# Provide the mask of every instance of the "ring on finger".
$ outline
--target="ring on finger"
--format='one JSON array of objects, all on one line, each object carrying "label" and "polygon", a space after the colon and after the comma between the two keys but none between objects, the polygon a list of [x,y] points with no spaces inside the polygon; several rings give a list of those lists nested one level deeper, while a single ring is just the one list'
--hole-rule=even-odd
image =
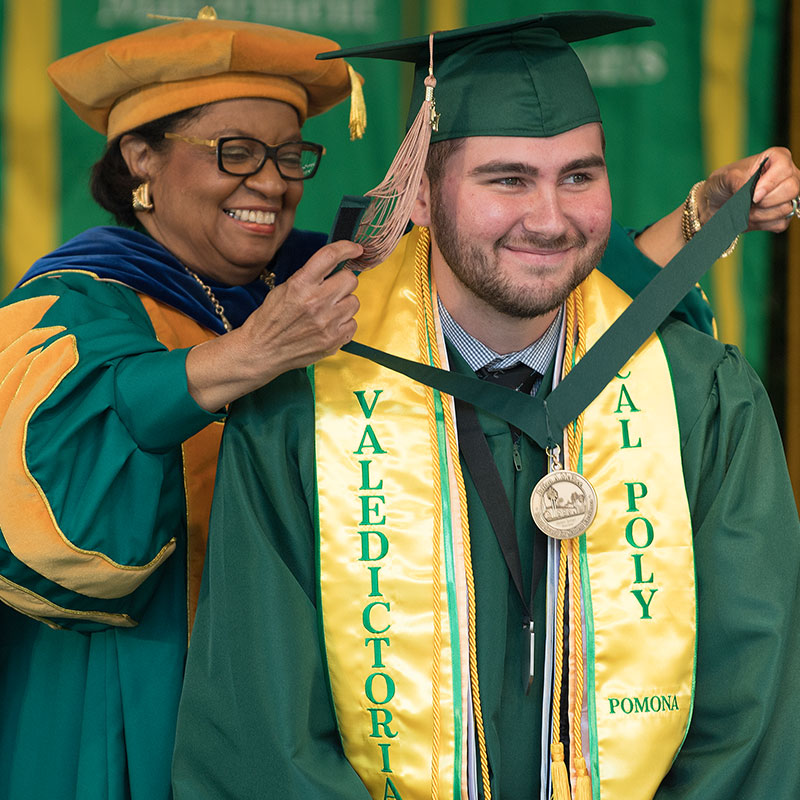
[{"label": "ring on finger", "polygon": [[792,209],[784,218],[789,219],[794,216],[800,218],[800,195],[799,195],[791,199]]}]

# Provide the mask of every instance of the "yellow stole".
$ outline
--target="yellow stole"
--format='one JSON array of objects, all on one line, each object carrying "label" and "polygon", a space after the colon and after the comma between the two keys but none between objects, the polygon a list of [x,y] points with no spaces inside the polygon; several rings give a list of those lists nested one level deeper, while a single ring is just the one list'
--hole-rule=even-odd
[{"label": "yellow stole", "polygon": [[[691,714],[694,683],[696,623],[694,564],[690,512],[684,484],[677,416],[670,373],[661,342],[654,333],[585,411],[582,448],[582,471],[598,493],[597,517],[581,543],[583,595],[587,624],[587,678],[591,768],[594,797],[604,800],[649,800],[666,774],[684,739]],[[630,302],[630,298],[596,270],[582,286],[588,347],[592,346]]]},{"label": "yellow stole", "polygon": [[[313,367],[318,503],[319,604],[334,705],[346,755],[374,798],[467,797],[467,718],[472,702],[482,770],[486,764],[474,648],[474,612],[466,504],[455,439],[451,398],[366,360],[341,352]],[[587,614],[588,698],[594,798],[629,800],[651,797],[683,740],[691,703],[694,645],[694,594],[689,515],[683,486],[674,400],[653,390],[670,385],[666,358],[654,336],[585,413],[583,468],[599,495],[598,516],[583,544],[584,602]],[[387,352],[436,366],[444,345],[429,287],[426,250],[421,264],[416,228],[378,269],[360,275],[359,338]],[[630,300],[598,273],[583,286],[590,345]]]},{"label": "yellow stole", "polygon": [[[465,501],[454,442],[451,404],[423,385],[354,356],[340,353],[314,365],[319,536],[320,605],[333,698],[346,755],[375,799],[425,797],[466,795],[466,743],[469,695],[468,608],[464,559]],[[413,264],[404,270],[404,257],[414,258],[416,235],[406,236],[388,262],[360,277],[358,328],[374,346],[424,363],[435,363],[434,353],[443,343],[429,340],[431,304],[418,303]]]}]

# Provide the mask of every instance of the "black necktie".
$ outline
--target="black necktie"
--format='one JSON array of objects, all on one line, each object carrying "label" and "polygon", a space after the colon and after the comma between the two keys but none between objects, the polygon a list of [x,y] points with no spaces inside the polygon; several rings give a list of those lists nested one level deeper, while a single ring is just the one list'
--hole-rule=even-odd
[{"label": "black necktie", "polygon": [[483,367],[476,371],[476,375],[480,378],[515,390],[530,394],[538,375],[536,371],[521,362],[518,362],[513,366],[497,370],[487,367]]},{"label": "black necktie", "polygon": [[[488,367],[483,367],[476,371],[477,377],[490,382],[502,385],[513,390],[522,392],[526,394],[530,394],[539,375],[534,369],[518,361],[514,366],[501,369],[492,369]],[[520,430],[515,425],[510,425],[513,439],[516,444],[520,436]]]}]

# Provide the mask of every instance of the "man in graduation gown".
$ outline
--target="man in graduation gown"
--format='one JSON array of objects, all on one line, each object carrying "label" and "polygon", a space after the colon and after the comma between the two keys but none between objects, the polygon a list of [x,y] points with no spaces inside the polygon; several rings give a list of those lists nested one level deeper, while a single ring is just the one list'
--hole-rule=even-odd
[{"label": "man in graduation gown", "polygon": [[[738,351],[669,317],[620,369],[610,367],[602,388],[562,430],[549,425],[560,411],[543,403],[630,303],[630,298],[596,269],[609,233],[611,209],[599,116],[587,79],[567,41],[642,24],[641,17],[565,13],[437,35],[433,44],[439,124],[412,215],[416,226],[378,268],[360,275],[359,340],[388,353],[468,377],[502,381],[505,368],[515,369],[509,387],[535,393],[529,412],[541,420],[521,431],[490,410],[497,392],[477,408],[346,351],[284,376],[233,405],[223,441],[206,569],[181,705],[173,777],[177,798],[563,798],[617,800],[790,800],[800,791],[800,768],[791,746],[800,697],[793,684],[800,664],[796,590],[800,560],[800,528],[774,419],[764,388]],[[375,54],[415,61],[422,76],[428,73],[428,38],[377,48]],[[423,102],[421,77],[411,116]]]}]

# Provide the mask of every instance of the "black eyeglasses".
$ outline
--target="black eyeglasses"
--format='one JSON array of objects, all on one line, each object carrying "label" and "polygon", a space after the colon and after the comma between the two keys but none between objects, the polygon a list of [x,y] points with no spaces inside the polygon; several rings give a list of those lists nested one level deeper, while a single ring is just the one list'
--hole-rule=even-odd
[{"label": "black eyeglasses", "polygon": [[225,173],[242,177],[252,175],[260,171],[269,158],[274,162],[280,176],[286,180],[308,180],[315,175],[325,150],[321,145],[304,141],[288,142],[275,146],[270,146],[257,139],[249,137],[222,137],[215,139],[202,139],[166,132],[163,138],[180,140],[192,144],[216,149],[218,169]]}]

